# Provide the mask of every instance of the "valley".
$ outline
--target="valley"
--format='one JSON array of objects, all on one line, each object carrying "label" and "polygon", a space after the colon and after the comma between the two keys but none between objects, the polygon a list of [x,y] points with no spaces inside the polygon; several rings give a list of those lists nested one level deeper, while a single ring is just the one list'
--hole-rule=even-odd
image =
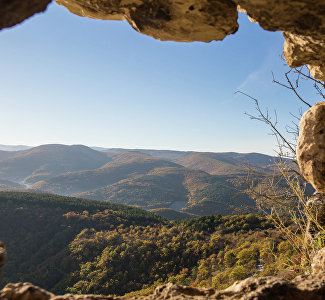
[{"label": "valley", "polygon": [[189,216],[202,216],[212,214],[220,214],[225,215],[237,213],[247,213],[255,211],[255,202],[246,194],[248,169],[252,168],[261,174],[267,174],[272,172],[273,157],[257,153],[243,154],[231,152],[227,153],[207,153],[164,150],[124,149],[110,149],[100,148],[100,151],[81,145],[70,146],[53,144],[15,151],[0,151],[0,190],[7,191],[19,191],[42,192],[110,202],[134,206],[159,213],[163,211],[165,217],[179,212]]}]

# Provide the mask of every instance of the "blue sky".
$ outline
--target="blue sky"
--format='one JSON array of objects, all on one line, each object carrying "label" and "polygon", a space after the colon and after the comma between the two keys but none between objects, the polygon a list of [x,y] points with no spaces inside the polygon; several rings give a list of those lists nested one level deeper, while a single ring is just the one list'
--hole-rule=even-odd
[{"label": "blue sky", "polygon": [[[290,113],[297,114],[301,106],[290,92],[272,83],[271,70],[280,80],[287,68],[281,60],[283,38],[280,32],[266,32],[256,24],[249,22],[246,15],[239,14],[239,31],[220,42],[203,43],[199,42],[189,43],[162,42],[136,32],[126,22],[94,20],[75,16],[53,2],[44,14],[40,14],[11,29],[1,30],[0,35],[0,125],[1,135],[0,144],[19,144],[36,145],[49,143],[82,144],[94,146],[186,150],[219,152],[224,151],[273,153],[277,143],[264,125],[250,120],[244,113],[254,113],[254,105],[249,99],[234,92],[239,89],[259,99],[261,106],[278,110],[279,122],[284,125],[292,120]],[[312,90],[305,90],[308,99],[312,97]]]}]

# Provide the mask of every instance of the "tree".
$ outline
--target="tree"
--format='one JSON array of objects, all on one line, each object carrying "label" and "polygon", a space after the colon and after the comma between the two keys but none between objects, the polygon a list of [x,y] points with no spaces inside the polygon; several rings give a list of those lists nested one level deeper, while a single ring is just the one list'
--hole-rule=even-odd
[{"label": "tree", "polygon": [[[285,235],[297,253],[297,259],[288,263],[288,266],[294,268],[299,264],[304,265],[307,270],[310,266],[312,257],[319,247],[325,247],[325,229],[318,221],[308,204],[308,199],[314,191],[307,181],[303,177],[298,166],[296,156],[296,149],[299,132],[299,127],[297,123],[300,119],[302,115],[302,108],[298,116],[291,114],[293,118],[292,123],[285,126],[285,132],[282,132],[279,127],[277,112],[271,113],[268,109],[264,110],[260,107],[259,100],[241,91],[236,91],[251,99],[254,103],[257,113],[256,115],[247,114],[250,119],[259,121],[267,125],[271,130],[271,134],[274,135],[277,141],[277,159],[274,160],[274,170],[273,174],[262,174],[253,169],[249,169],[249,188],[247,192],[255,199],[259,208],[271,218],[276,225]],[[314,79],[311,75],[306,65],[302,67],[288,70],[284,75],[284,82],[277,80],[272,72],[274,83],[288,90],[294,94],[299,103],[302,103],[305,107],[309,108],[313,105],[303,98],[303,89],[306,83],[313,86],[317,100],[325,101],[325,86],[324,82]],[[306,238],[310,224],[321,233],[316,242]]]}]

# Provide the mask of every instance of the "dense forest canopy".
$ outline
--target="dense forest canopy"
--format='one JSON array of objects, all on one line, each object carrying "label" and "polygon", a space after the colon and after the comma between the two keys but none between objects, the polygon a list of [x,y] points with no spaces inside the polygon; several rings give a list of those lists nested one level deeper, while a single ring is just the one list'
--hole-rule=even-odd
[{"label": "dense forest canopy", "polygon": [[[152,290],[154,286],[166,282],[170,282],[220,288],[226,287],[236,280],[252,276],[258,276],[275,274],[286,268],[291,259],[300,260],[299,255],[274,227],[273,223],[264,217],[252,214],[227,216],[213,215],[194,219],[172,222],[161,217],[137,208],[96,201],[45,194],[0,192],[0,239],[6,243],[9,256],[3,271],[3,284],[9,282],[28,281],[57,293],[71,292],[76,293],[97,293],[121,295],[130,292],[138,294],[144,294]],[[302,271],[296,268],[282,275],[289,277]]]}]

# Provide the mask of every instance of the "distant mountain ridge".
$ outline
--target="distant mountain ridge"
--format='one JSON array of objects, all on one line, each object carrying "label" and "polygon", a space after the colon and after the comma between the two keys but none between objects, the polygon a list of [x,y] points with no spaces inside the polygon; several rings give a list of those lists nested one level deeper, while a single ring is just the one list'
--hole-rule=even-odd
[{"label": "distant mountain ridge", "polygon": [[272,164],[278,158],[259,153],[247,153],[225,152],[216,153],[212,152],[179,151],[169,150],[156,150],[136,149],[110,148],[112,149],[102,150],[110,155],[118,153],[132,152],[136,151],[173,162],[192,169],[201,170],[213,175],[246,174],[249,166],[260,171],[267,171],[267,167]]},{"label": "distant mountain ridge", "polygon": [[32,183],[53,176],[67,172],[89,169],[94,169],[99,167],[106,163],[110,160],[106,154],[82,145],[74,145],[70,146],[55,144],[44,145],[20,151],[1,153],[0,151],[0,178],[3,178],[19,182]]},{"label": "distant mountain ridge", "polygon": [[31,146],[23,145],[6,145],[0,144],[0,151],[15,151],[26,150],[32,148]]},{"label": "distant mountain ridge", "polygon": [[187,216],[194,215],[245,213],[253,211],[255,202],[244,193],[246,186],[246,177],[249,165],[260,172],[268,173],[272,170],[271,165],[274,158],[263,154],[255,153],[244,154],[232,152],[225,153],[191,152],[164,150],[148,150],[106,149],[98,151],[84,145],[70,145],[51,144],[18,151],[0,151],[0,190],[27,190],[39,192],[47,192],[70,196],[74,196],[135,206],[150,210],[156,210],[166,215],[181,216],[171,211],[177,211]]}]

